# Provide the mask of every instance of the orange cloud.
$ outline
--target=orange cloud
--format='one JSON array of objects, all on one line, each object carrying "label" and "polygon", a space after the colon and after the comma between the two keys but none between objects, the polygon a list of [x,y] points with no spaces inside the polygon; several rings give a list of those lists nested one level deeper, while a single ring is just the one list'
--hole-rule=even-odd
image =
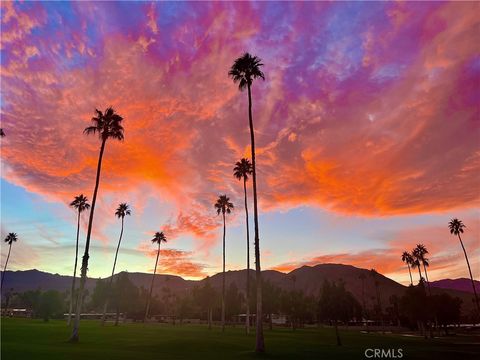
[{"label": "orange cloud", "polygon": [[[205,271],[206,266],[193,260],[192,261],[193,252],[174,249],[161,249],[160,254],[157,271],[160,274],[169,274],[181,276],[188,278],[203,278],[207,276]],[[156,259],[157,254],[157,250],[151,248],[145,244],[141,244],[138,249],[153,259]],[[148,271],[153,272],[153,268]]]}]

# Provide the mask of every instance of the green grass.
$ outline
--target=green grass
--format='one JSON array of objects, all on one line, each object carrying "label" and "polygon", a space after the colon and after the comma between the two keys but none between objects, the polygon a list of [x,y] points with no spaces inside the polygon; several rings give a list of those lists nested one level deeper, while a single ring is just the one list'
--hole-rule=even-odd
[{"label": "green grass", "polygon": [[67,342],[70,332],[64,321],[51,321],[45,324],[42,320],[20,319],[2,319],[1,328],[1,360],[80,359],[84,360],[135,359],[251,359],[255,358],[276,359],[365,359],[364,352],[366,348],[403,349],[404,359],[469,359],[480,358],[479,338],[460,336],[430,340],[405,337],[399,335],[365,334],[356,331],[342,330],[341,334],[344,345],[340,348],[335,345],[334,330],[329,328],[291,330],[283,329],[265,330],[267,353],[261,356],[253,354],[254,334],[247,337],[241,327],[227,328],[226,333],[222,334],[219,328],[208,330],[205,326],[197,325],[125,324],[115,327],[110,324],[102,328],[97,321],[82,321],[80,331],[80,342],[75,344]]}]

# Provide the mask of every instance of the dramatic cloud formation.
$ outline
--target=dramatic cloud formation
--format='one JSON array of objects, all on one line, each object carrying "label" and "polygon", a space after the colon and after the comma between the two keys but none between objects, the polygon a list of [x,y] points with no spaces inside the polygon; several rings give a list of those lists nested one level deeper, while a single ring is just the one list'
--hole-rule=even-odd
[{"label": "dramatic cloud formation", "polygon": [[[99,145],[98,139],[81,134],[96,108],[114,107],[125,119],[125,142],[108,142],[105,154],[101,185],[100,214],[96,236],[102,238],[102,229],[110,223],[108,205],[125,193],[132,194],[141,215],[146,201],[154,199],[167,211],[164,229],[172,238],[191,235],[199,242],[196,248],[205,251],[215,245],[219,222],[214,218],[211,205],[218,193],[227,193],[239,204],[243,195],[241,186],[232,176],[232,165],[249,151],[246,93],[241,93],[226,75],[234,59],[246,50],[262,57],[267,80],[253,85],[254,116],[258,146],[260,204],[262,211],[286,210],[300,206],[327,209],[335,213],[373,217],[442,212],[453,209],[470,209],[478,206],[480,161],[479,83],[480,75],[478,3],[314,3],[138,3],[126,2],[20,3],[2,2],[1,70],[2,90],[1,118],[7,137],[2,140],[2,178],[53,201],[67,202],[75,193],[91,193]],[[318,257],[307,261],[340,261],[392,271],[399,266],[379,266],[371,259],[385,258],[385,254],[371,249],[355,254],[335,254],[333,258]],[[164,270],[200,275],[203,267],[187,259],[194,254],[178,253]]]}]

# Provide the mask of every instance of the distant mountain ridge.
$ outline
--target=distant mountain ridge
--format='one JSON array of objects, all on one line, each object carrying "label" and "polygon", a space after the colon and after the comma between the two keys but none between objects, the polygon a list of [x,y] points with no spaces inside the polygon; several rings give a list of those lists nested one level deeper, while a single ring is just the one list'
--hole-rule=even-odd
[{"label": "distant mountain ridge", "polygon": [[[473,295],[473,289],[471,281],[469,278],[459,278],[457,279],[444,279],[431,282],[430,283],[432,287],[440,288],[445,289],[452,289],[472,293]],[[480,281],[474,280],[475,290],[476,288],[477,293],[480,293]]]},{"label": "distant mountain ridge", "polygon": [[[372,307],[375,301],[375,284],[370,270],[359,268],[349,265],[327,263],[310,266],[303,266],[288,273],[271,270],[262,270],[262,278],[285,290],[301,290],[309,294],[318,295],[324,281],[326,280],[344,283],[346,288],[362,303],[364,292],[366,307]],[[17,292],[40,289],[45,290],[70,291],[72,277],[44,272],[35,269],[24,271],[7,271],[4,286],[5,291],[12,289]],[[156,277],[154,293],[160,294],[163,288],[168,287],[173,293],[182,293],[196,286],[202,286],[207,279],[216,288],[221,289],[222,274],[218,273],[202,280],[186,280],[179,276],[157,274]],[[432,294],[438,294],[445,292],[453,296],[457,296],[463,300],[463,311],[469,311],[473,308],[471,283],[469,279],[447,279],[431,282]],[[389,306],[389,300],[392,295],[402,296],[407,287],[377,272],[376,278],[381,295],[383,307]],[[241,292],[245,288],[246,280],[246,270],[226,271],[226,283],[227,287],[232,283],[236,284]],[[135,272],[127,274],[131,281],[138,287],[149,288],[152,274]],[[98,278],[87,278],[86,289],[92,291]],[[255,271],[250,269],[252,282],[255,278]]]}]

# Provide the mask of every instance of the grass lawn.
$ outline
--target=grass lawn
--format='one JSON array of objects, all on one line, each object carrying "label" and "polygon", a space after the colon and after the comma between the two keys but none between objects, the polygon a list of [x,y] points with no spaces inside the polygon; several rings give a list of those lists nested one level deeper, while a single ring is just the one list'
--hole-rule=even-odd
[{"label": "grass lawn", "polygon": [[72,344],[67,342],[70,332],[64,321],[51,321],[46,323],[41,320],[2,318],[1,329],[1,360],[39,360],[46,359],[51,360],[80,359],[84,360],[135,359],[250,359],[254,358],[277,359],[366,359],[364,353],[367,348],[396,349],[403,348],[403,359],[480,359],[480,338],[460,336],[430,340],[397,335],[365,334],[355,331],[341,330],[343,346],[338,348],[335,344],[334,330],[329,328],[315,329],[301,329],[294,332],[288,329],[265,330],[267,353],[257,357],[253,352],[255,335],[245,336],[243,328],[228,328],[223,335],[218,327],[210,331],[204,326],[198,325],[126,324],[116,327],[110,324],[104,327],[100,326],[98,321],[82,321],[80,331],[80,343]]}]

